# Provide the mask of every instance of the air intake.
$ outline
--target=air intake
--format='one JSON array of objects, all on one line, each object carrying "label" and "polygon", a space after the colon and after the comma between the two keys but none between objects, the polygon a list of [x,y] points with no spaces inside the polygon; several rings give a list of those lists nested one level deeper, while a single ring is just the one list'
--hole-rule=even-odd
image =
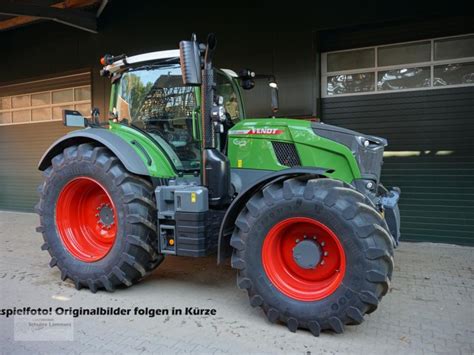
[{"label": "air intake", "polygon": [[297,152],[294,144],[290,143],[276,142],[272,142],[273,148],[279,163],[286,166],[290,167],[301,166],[301,162]]}]

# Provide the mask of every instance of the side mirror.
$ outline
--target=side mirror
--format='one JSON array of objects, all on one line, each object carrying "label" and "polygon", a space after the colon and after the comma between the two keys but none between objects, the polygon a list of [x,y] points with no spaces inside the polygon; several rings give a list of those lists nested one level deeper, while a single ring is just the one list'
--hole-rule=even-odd
[{"label": "side mirror", "polygon": [[72,127],[84,127],[88,126],[88,122],[86,118],[82,116],[83,115],[79,112],[74,110],[63,110],[63,123],[65,126]]},{"label": "side mirror", "polygon": [[180,59],[182,75],[184,85],[189,86],[197,86],[201,85],[202,81],[201,76],[201,60],[200,51],[198,43],[194,40],[190,41],[182,41],[179,43],[180,53]]},{"label": "side mirror", "polygon": [[250,90],[254,88],[255,86],[255,81],[252,79],[247,79],[245,80],[241,80],[241,87],[245,90]]},{"label": "side mirror", "polygon": [[254,80],[256,76],[255,72],[249,69],[241,69],[238,76],[240,79],[241,83],[241,87],[245,90],[250,90],[254,88],[255,86],[255,80]]},{"label": "side mirror", "polygon": [[271,81],[270,80],[269,85],[271,89],[271,105],[272,111],[274,115],[278,112],[279,108],[279,104],[278,87],[277,83],[275,81]]}]

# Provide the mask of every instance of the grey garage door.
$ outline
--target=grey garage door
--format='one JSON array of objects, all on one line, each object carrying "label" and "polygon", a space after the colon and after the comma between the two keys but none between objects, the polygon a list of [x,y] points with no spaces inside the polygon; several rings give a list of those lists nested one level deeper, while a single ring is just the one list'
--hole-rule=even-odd
[{"label": "grey garage door", "polygon": [[38,162],[45,150],[58,138],[71,130],[62,125],[61,117],[63,108],[76,109],[86,113],[91,110],[90,73],[81,73],[71,75],[24,83],[20,83],[0,86],[0,210],[32,211],[37,201],[37,194],[36,189],[41,180],[41,174],[37,169]]},{"label": "grey garage door", "polygon": [[342,126],[366,133],[388,138],[389,144],[384,162],[382,180],[386,185],[402,187],[402,195],[400,203],[402,221],[402,239],[406,240],[443,242],[474,245],[474,87],[456,88],[373,95],[366,95],[326,98],[322,100],[322,117],[324,122]]},{"label": "grey garage door", "polygon": [[[403,240],[442,242],[474,245],[474,34],[469,32],[449,37],[441,33],[440,24],[432,23],[433,28],[413,24],[418,28],[414,34],[411,30],[408,39],[421,32],[420,38],[410,42],[387,43],[387,38],[396,38],[400,35],[399,27],[394,26],[390,32],[392,36],[380,29],[371,29],[382,44],[369,47],[363,46],[345,49],[340,47],[322,54],[322,120],[370,134],[386,137],[389,142],[384,159],[382,178],[385,185],[398,186],[403,190],[400,204],[402,220],[401,231]],[[422,37],[424,32],[431,33],[435,26],[439,38]],[[356,42],[362,43],[369,33],[361,31]]]}]

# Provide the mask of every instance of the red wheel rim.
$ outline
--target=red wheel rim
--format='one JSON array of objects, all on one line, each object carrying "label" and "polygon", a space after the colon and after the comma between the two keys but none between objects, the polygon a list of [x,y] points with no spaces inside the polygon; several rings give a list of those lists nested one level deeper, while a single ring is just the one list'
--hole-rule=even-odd
[{"label": "red wheel rim", "polygon": [[106,256],[113,246],[117,232],[117,216],[115,207],[109,195],[106,190],[100,183],[93,179],[88,177],[78,177],[66,184],[60,192],[56,206],[56,224],[62,242],[68,252],[78,259],[85,262],[94,262],[99,260]]},{"label": "red wheel rim", "polygon": [[[324,299],[335,291],[341,283],[344,277],[346,265],[344,250],[341,243],[335,233],[325,225],[313,219],[304,217],[294,217],[283,220],[271,228],[264,241],[262,251],[262,261],[265,272],[272,283],[279,291],[291,298],[302,301],[314,301]],[[293,250],[297,244],[303,241],[315,243],[320,250],[321,260],[312,268],[303,268],[294,260]]]}]

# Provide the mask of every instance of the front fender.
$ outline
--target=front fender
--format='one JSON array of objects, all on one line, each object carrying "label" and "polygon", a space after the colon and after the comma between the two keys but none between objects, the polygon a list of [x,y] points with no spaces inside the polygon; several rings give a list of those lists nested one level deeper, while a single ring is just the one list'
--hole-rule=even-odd
[{"label": "front fender", "polygon": [[257,191],[262,189],[267,185],[274,182],[300,176],[307,176],[308,178],[321,177],[328,177],[326,176],[334,171],[332,169],[318,168],[305,168],[290,168],[270,173],[257,181],[251,186],[239,194],[232,202],[224,216],[220,229],[218,237],[218,248],[217,263],[220,264],[228,256],[230,237],[236,220],[239,214],[247,202]]},{"label": "front fender", "polygon": [[115,154],[129,172],[140,175],[148,176],[149,174],[147,167],[142,159],[130,145],[128,142],[106,129],[100,128],[88,128],[71,132],[55,141],[44,154],[39,162],[38,169],[43,171],[51,165],[51,161],[53,157],[61,153],[66,148],[73,145],[90,142],[97,142],[106,147]]}]

